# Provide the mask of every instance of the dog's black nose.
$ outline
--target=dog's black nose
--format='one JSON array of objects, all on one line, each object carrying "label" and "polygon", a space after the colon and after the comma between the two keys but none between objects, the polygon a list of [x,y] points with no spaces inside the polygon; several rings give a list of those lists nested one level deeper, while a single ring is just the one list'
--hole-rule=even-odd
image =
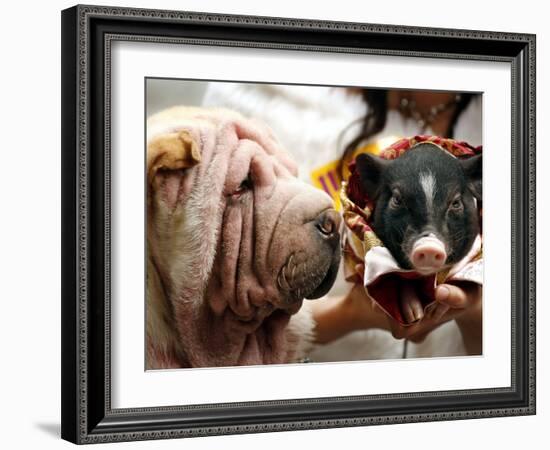
[{"label": "dog's black nose", "polygon": [[341,217],[337,211],[333,209],[329,209],[321,213],[315,220],[315,225],[318,231],[324,236],[329,238],[339,237],[339,229],[341,221]]}]

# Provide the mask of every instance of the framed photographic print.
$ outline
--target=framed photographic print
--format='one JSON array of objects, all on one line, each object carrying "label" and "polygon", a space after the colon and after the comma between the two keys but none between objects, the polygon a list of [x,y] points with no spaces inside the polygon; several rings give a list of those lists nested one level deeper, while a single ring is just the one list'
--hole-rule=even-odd
[{"label": "framed photographic print", "polygon": [[535,414],[535,35],[91,6],[76,6],[62,12],[62,437],[76,444]]}]

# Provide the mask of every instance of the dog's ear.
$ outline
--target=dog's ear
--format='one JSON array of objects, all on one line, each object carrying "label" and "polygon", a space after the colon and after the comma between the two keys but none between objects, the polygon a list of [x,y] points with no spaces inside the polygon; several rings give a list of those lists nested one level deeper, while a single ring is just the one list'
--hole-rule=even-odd
[{"label": "dog's ear", "polygon": [[147,148],[147,173],[148,195],[149,200],[156,193],[170,208],[174,208],[183,195],[183,184],[185,173],[200,162],[201,158],[199,147],[192,135],[187,131],[183,130],[175,133],[164,134],[150,141]]}]

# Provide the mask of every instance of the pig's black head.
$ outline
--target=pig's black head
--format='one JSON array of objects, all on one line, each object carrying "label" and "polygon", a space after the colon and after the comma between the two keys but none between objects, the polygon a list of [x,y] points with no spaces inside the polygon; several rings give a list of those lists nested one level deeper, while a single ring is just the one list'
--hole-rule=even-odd
[{"label": "pig's black head", "polygon": [[475,199],[480,202],[482,195],[482,163],[481,154],[465,159],[455,158],[445,151],[432,144],[422,143],[415,146],[395,160],[385,160],[370,154],[360,154],[355,161],[363,190],[375,203],[372,224],[374,230],[402,268],[413,269],[426,274],[436,272],[459,261],[467,254],[479,232],[479,222]]}]

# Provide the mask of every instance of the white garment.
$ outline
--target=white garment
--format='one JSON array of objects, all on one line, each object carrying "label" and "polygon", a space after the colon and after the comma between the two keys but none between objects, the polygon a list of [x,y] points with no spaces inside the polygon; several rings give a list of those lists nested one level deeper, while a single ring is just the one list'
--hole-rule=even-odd
[{"label": "white garment", "polygon": [[[260,119],[267,123],[281,142],[295,158],[299,166],[299,178],[310,183],[312,171],[340,158],[345,144],[358,134],[363,119],[368,110],[360,95],[351,94],[344,89],[328,87],[215,82],[208,85],[203,102],[205,106],[227,107],[238,111],[247,116]],[[329,344],[317,347],[310,355],[312,361],[337,361],[391,358],[402,358],[404,353],[404,341],[394,339],[389,332],[382,330],[367,330],[355,332]],[[452,320],[431,332],[422,344],[408,343],[407,357],[446,356],[466,355],[458,327]],[[455,139],[465,141],[474,146],[481,145],[481,95],[473,98],[467,108],[461,115],[455,126]],[[406,137],[418,134],[419,130],[416,121],[405,118],[396,111],[388,111],[386,126],[380,135]],[[342,295],[351,288],[351,284],[344,281],[341,269],[338,278],[329,295]],[[428,129],[425,134],[432,133]]]}]

